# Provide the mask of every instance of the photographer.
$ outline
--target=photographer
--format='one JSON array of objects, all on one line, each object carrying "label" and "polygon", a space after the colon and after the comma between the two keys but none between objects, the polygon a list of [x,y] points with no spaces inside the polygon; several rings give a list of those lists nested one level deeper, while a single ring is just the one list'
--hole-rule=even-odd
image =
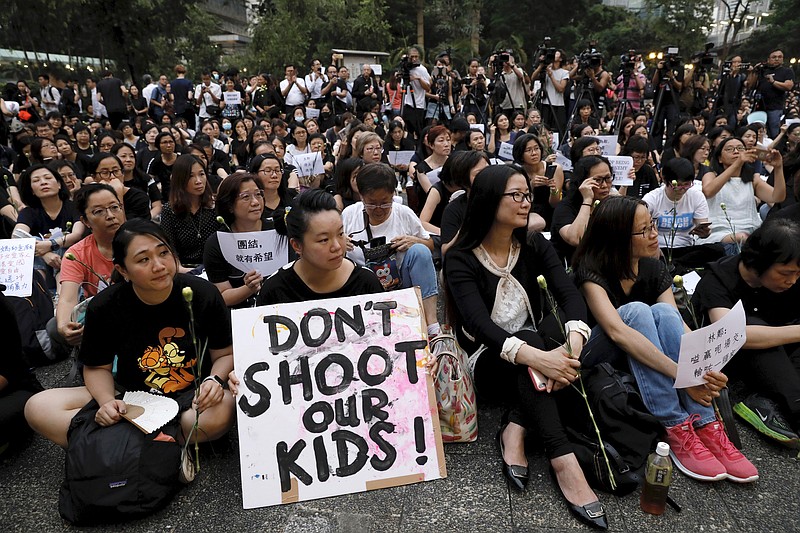
[{"label": "photographer", "polygon": [[482,123],[486,123],[486,110],[488,98],[488,89],[485,75],[478,59],[473,57],[469,62],[468,70],[468,74],[463,80],[461,96],[462,104],[462,111],[465,116],[470,113],[474,113],[480,118]]},{"label": "photographer", "polygon": [[706,97],[710,88],[710,79],[707,69],[707,60],[714,60],[706,53],[699,53],[691,57],[690,82],[684,84],[680,97],[680,110],[693,116],[698,115],[706,106]]},{"label": "photographer", "polygon": [[413,135],[417,139],[421,137],[426,108],[425,93],[431,89],[431,77],[427,70],[420,62],[420,52],[417,48],[411,47],[401,63],[401,68],[404,85],[407,91],[404,97],[403,117],[406,122],[409,134]]},{"label": "photographer", "polygon": [[[503,113],[510,117],[515,110],[521,110],[524,114],[527,108],[527,101],[524,71],[516,65],[512,50],[504,52],[498,52],[492,55],[489,60],[489,74],[494,80],[494,91],[504,90],[505,94],[499,105],[495,105],[494,114]],[[499,101],[499,94],[495,102]]]},{"label": "photographer", "polygon": [[437,124],[448,124],[455,112],[455,106],[453,96],[453,91],[452,80],[447,71],[447,67],[444,59],[440,57],[437,60],[432,75],[431,89],[425,93],[428,102],[425,116],[426,122],[435,120]]},{"label": "photographer", "polygon": [[717,116],[721,115],[727,117],[728,124],[735,127],[737,123],[737,111],[740,107],[744,85],[745,85],[746,75],[742,70],[742,58],[739,56],[735,56],[723,64],[716,101],[717,111]]},{"label": "photographer", "polygon": [[570,73],[570,79],[590,82],[586,85],[590,90],[587,94],[592,100],[594,108],[598,117],[603,117],[605,109],[605,94],[611,82],[611,75],[604,68],[602,55],[591,45],[588,49],[581,53],[578,59]]},{"label": "photographer", "polygon": [[544,79],[544,93],[547,104],[543,98],[540,102],[540,110],[543,122],[552,130],[561,131],[566,124],[566,108],[564,100],[564,93],[567,87],[569,79],[569,72],[562,65],[564,54],[562,50],[554,49],[545,49],[543,54],[539,56],[536,68],[531,74],[531,81]]},{"label": "photographer", "polygon": [[659,152],[663,149],[665,126],[665,120],[667,138],[671,139],[679,117],[678,96],[683,88],[684,78],[684,69],[680,59],[677,55],[677,48],[672,52],[667,53],[664,58],[658,62],[652,81],[653,85],[656,90],[655,98],[656,106],[650,133],[656,148]]},{"label": "photographer", "polygon": [[627,99],[628,104],[624,110],[617,110],[617,115],[619,121],[625,116],[631,116],[641,111],[641,105],[642,95],[646,85],[646,78],[639,68],[642,62],[642,56],[630,54],[621,55],[621,61],[620,72],[616,80],[614,91],[618,101],[623,99]]},{"label": "photographer", "polygon": [[794,73],[790,68],[783,66],[784,55],[780,49],[776,49],[769,53],[767,65],[757,64],[748,74],[746,84],[749,89],[755,88],[761,99],[763,105],[762,109],[767,112],[767,128],[769,137],[774,138],[778,135],[780,120],[783,111],[787,93],[794,88]]},{"label": "photographer", "polygon": [[328,80],[322,70],[321,62],[316,59],[312,61],[310,72],[304,77],[305,85],[309,92],[308,96],[309,100],[313,100],[316,102],[317,106],[321,108],[323,103],[323,88],[329,85]]}]

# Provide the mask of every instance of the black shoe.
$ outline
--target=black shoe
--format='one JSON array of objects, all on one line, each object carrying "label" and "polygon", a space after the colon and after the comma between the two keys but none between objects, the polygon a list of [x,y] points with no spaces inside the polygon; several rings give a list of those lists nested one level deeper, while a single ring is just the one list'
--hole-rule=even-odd
[{"label": "black shoe", "polygon": [[503,424],[497,434],[496,440],[498,444],[500,456],[502,464],[502,470],[504,475],[517,490],[524,491],[529,479],[529,470],[527,466],[515,465],[510,465],[505,462],[504,455],[504,447],[502,437],[504,431],[508,424]]},{"label": "black shoe", "polygon": [[608,530],[608,524],[604,507],[600,501],[591,502],[583,506],[579,506],[571,503],[566,497],[561,488],[554,470],[551,465],[550,470],[550,474],[569,510],[579,521],[593,528],[604,530]]},{"label": "black shoe", "polygon": [[772,400],[757,394],[752,394],[743,401],[735,405],[733,409],[736,413],[761,433],[791,448],[797,448],[800,441],[800,437],[793,430],[780,411],[779,407]]}]

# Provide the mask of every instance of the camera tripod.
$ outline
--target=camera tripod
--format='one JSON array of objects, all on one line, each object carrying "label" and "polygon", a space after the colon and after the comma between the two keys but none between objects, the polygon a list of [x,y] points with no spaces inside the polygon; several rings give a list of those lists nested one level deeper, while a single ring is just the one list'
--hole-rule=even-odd
[{"label": "camera tripod", "polygon": [[574,108],[566,125],[566,136],[571,136],[571,129],[575,122],[575,118],[579,115],[579,110],[578,103],[582,100],[588,100],[592,108],[592,112],[597,116],[597,108],[591,93],[591,89],[589,87],[591,80],[584,75],[584,78],[580,81],[579,90],[576,95]]},{"label": "camera tripod", "polygon": [[540,113],[543,113],[545,103],[548,107],[549,113],[553,120],[559,135],[559,139],[564,139],[564,132],[561,127],[561,124],[558,118],[558,114],[553,106],[546,89],[547,72],[546,66],[539,75],[540,86],[535,95],[532,101],[532,107],[539,109]]},{"label": "camera tripod", "polygon": [[[413,85],[409,79],[403,76],[400,81],[401,91],[402,96],[401,101],[402,102],[400,115],[406,124],[409,131],[413,133],[416,136],[421,136],[422,126],[416,113],[417,109],[415,93]],[[407,116],[406,109],[406,95],[410,93],[412,105],[410,107],[415,111],[410,120]]]},{"label": "camera tripod", "polygon": [[[674,107],[678,108],[677,96],[674,87],[672,87],[668,76],[663,76],[664,72],[660,72],[659,75],[658,95],[656,99],[652,121],[649,132],[650,136],[656,147],[663,147],[663,136],[666,132],[668,137],[673,133],[669,131],[669,123],[665,128],[664,123],[666,119],[663,115],[664,105],[664,94],[669,91]],[[660,133],[660,138],[656,139],[653,135],[654,130]],[[669,90],[666,89],[669,85]]]},{"label": "camera tripod", "polygon": [[629,110],[632,115],[636,113],[632,103],[628,98],[629,83],[631,79],[631,72],[623,70],[622,75],[623,90],[622,97],[617,105],[613,121],[613,134],[619,136],[621,128],[622,120],[626,115]]}]

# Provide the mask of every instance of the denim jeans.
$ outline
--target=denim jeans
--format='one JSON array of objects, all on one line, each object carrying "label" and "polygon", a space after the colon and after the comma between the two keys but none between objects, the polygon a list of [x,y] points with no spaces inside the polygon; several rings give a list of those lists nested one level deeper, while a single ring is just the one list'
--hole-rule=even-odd
[{"label": "denim jeans", "polygon": [[[591,336],[583,350],[582,365],[588,369],[601,362],[608,362],[618,368],[627,360],[629,367],[637,382],[645,407],[667,428],[683,423],[692,414],[700,414],[700,419],[694,424],[699,427],[716,420],[713,407],[705,407],[696,402],[683,390],[673,388],[674,380],[629,356],[608,338],[599,325],[593,328]],[[624,323],[645,336],[654,346],[673,360],[677,362],[679,356],[681,336],[684,330],[681,316],[675,308],[665,303],[658,303],[652,306],[639,302],[631,302],[616,309]]]},{"label": "denim jeans", "polygon": [[777,110],[770,110],[766,111],[767,117],[767,124],[766,124],[768,136],[773,139],[779,134],[780,126],[780,119],[783,114],[782,108]]},{"label": "denim jeans", "polygon": [[408,288],[414,286],[419,286],[423,299],[438,295],[438,283],[435,269],[430,249],[422,243],[415,243],[405,253],[400,270],[403,288]]}]

